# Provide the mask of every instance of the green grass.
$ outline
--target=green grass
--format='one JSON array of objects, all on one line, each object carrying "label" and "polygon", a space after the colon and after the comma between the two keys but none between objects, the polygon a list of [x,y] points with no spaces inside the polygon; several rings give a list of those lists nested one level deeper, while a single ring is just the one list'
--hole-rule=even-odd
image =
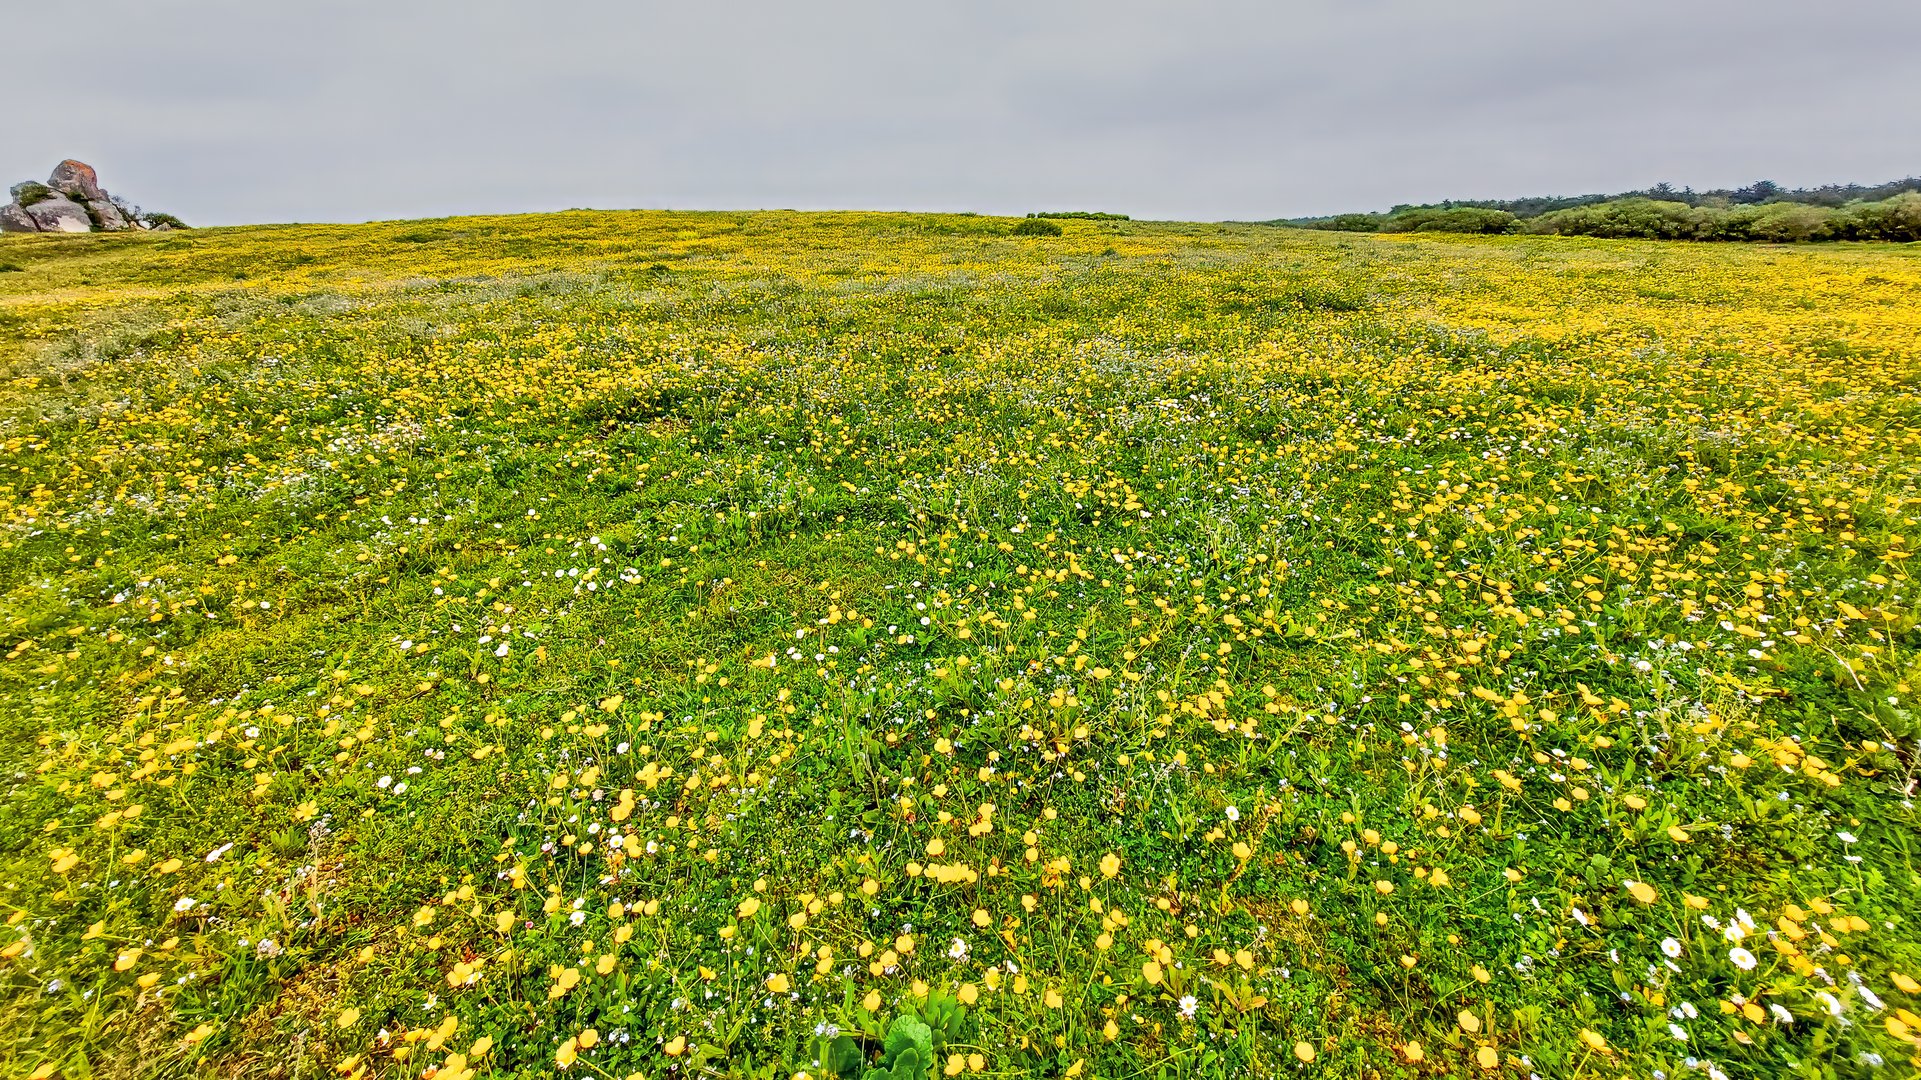
[{"label": "green grass", "polygon": [[997,219],[931,214],[577,214],[0,240],[0,418],[0,1072],[35,1076],[830,1075],[1208,1076],[1622,1075],[1871,1076],[1913,1069],[1916,992],[1914,621],[1907,562],[1916,529],[1918,261],[1906,248],[1708,249],[1541,238],[1354,237],[1241,227],[1070,220],[1039,241]]}]

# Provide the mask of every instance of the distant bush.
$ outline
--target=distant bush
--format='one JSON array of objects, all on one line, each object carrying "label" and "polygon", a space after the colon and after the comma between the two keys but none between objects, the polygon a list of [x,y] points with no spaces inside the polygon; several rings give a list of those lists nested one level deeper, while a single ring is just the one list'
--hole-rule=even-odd
[{"label": "distant bush", "polygon": [[147,212],[140,215],[140,220],[152,228],[164,225],[173,229],[188,229],[192,227],[172,214],[161,212]]},{"label": "distant bush", "polygon": [[1477,234],[1501,234],[1519,231],[1519,220],[1512,214],[1502,210],[1468,207],[1454,207],[1438,209],[1419,208],[1393,214],[1380,223],[1379,230],[1385,232],[1447,232]]},{"label": "distant bush", "polygon": [[1023,219],[1012,228],[1011,234],[1019,236],[1063,236],[1063,228],[1054,221],[1039,217],[1029,217]]},{"label": "distant bush", "polygon": [[1730,206],[1690,205],[1677,201],[1630,198],[1551,212],[1526,222],[1527,232],[1612,238],[1785,243],[1839,240],[1864,240],[1906,242],[1921,240],[1921,194],[1906,192],[1875,202],[1855,202],[1836,207],[1790,202],[1749,203]]},{"label": "distant bush", "polygon": [[1361,213],[1347,213],[1338,215],[1317,223],[1313,227],[1330,231],[1372,232],[1379,231],[1385,218],[1381,215]]},{"label": "distant bush", "polygon": [[1637,198],[1588,205],[1549,212],[1527,222],[1527,232],[1616,238],[1703,239],[1713,212],[1706,208],[1691,207],[1679,202]]},{"label": "distant bush", "polygon": [[1716,232],[1723,235],[1710,235],[1708,239],[1743,240],[1782,243],[1835,239],[1834,221],[1842,215],[1833,209],[1809,205],[1789,203],[1770,203],[1729,209],[1715,224]]},{"label": "distant bush", "polygon": [[1327,217],[1276,219],[1265,224],[1321,230],[1360,232],[1445,231],[1475,233],[1522,232],[1614,238],[1675,239],[1787,243],[1830,240],[1921,241],[1915,221],[1921,210],[1921,179],[1912,177],[1877,185],[1834,185],[1805,189],[1785,189],[1765,179],[1741,188],[1698,191],[1664,184],[1618,194],[1443,202],[1423,205],[1397,205],[1385,213],[1347,213]]},{"label": "distant bush", "polygon": [[1077,211],[1055,211],[1029,214],[1029,218],[1090,220],[1101,221],[1128,221],[1132,219],[1127,215],[1103,212]]},{"label": "distant bush", "polygon": [[1844,215],[1836,226],[1844,239],[1863,239],[1899,242],[1921,242],[1921,193],[1906,192],[1881,201],[1858,203],[1843,207]]}]

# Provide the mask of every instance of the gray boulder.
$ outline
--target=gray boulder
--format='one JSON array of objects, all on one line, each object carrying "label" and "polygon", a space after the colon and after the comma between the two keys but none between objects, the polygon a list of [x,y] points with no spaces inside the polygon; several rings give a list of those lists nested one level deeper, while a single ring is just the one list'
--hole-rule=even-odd
[{"label": "gray boulder", "polygon": [[49,177],[48,186],[71,198],[86,202],[105,202],[109,199],[106,191],[100,187],[96,172],[91,166],[73,159],[67,159],[59,163]]},{"label": "gray boulder", "polygon": [[56,195],[23,208],[40,232],[89,232],[93,230],[93,223],[85,208],[63,195]]},{"label": "gray boulder", "polygon": [[39,232],[38,226],[22,207],[16,203],[8,203],[0,206],[0,232]]},{"label": "gray boulder", "polygon": [[85,208],[93,217],[99,229],[103,231],[124,231],[134,227],[130,219],[110,198],[86,202]]}]

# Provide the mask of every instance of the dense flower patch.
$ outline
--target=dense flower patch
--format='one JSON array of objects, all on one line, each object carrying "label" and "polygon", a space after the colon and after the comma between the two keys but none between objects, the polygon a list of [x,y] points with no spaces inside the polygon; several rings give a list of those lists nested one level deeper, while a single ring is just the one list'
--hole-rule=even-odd
[{"label": "dense flower patch", "polygon": [[1910,558],[1921,521],[1921,266],[1899,248],[1715,249],[1544,238],[1355,237],[1230,227],[1063,220],[1061,237],[1010,237],[1006,222],[965,216],[640,213],[8,241],[0,305],[0,1060],[9,1075],[601,1076],[1906,1075],[1921,1037],[1915,824],[1917,650]]}]

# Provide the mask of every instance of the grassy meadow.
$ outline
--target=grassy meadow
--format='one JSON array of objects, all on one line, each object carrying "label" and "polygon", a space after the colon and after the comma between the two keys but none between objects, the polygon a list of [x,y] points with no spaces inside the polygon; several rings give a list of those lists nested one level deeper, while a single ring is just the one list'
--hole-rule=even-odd
[{"label": "grassy meadow", "polygon": [[1921,1059],[1918,650],[1911,556],[1921,538],[1921,252],[1916,246],[1718,247],[1546,237],[1362,236],[1234,226],[1064,220],[1062,237],[1009,236],[1009,219],[904,214],[577,212],[539,216],[0,240],[0,1076],[797,1078],[1048,1077],[1908,1077]]}]

